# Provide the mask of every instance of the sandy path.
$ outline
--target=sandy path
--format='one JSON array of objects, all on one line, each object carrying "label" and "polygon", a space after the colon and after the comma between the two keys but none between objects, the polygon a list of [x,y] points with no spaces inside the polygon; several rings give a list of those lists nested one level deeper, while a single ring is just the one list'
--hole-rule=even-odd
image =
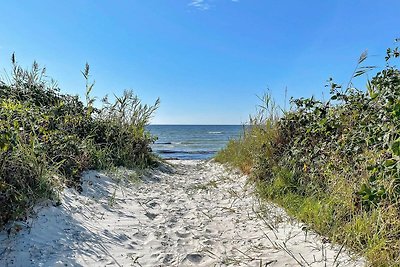
[{"label": "sandy path", "polygon": [[[304,226],[286,217],[282,210],[271,205],[260,205],[257,200],[251,193],[251,186],[245,186],[246,178],[238,173],[230,172],[219,164],[201,161],[171,161],[174,167],[169,171],[155,170],[149,179],[135,183],[129,183],[123,180],[117,181],[95,172],[84,174],[83,193],[79,194],[71,189],[63,190],[63,204],[58,207],[49,205],[38,208],[36,216],[25,224],[19,223],[14,224],[10,236],[5,232],[0,233],[0,266],[228,266],[363,266],[362,261],[356,262],[350,260],[348,254],[342,249],[323,242],[317,235],[303,231]],[[133,177],[127,170],[125,175]],[[21,226],[22,230],[15,231]]]}]

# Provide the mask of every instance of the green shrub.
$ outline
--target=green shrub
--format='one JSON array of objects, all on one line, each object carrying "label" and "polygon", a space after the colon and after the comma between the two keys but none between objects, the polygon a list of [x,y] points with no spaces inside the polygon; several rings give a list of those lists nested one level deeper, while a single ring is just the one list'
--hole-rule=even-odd
[{"label": "green shrub", "polygon": [[155,139],[144,128],[159,105],[159,99],[152,105],[144,105],[132,91],[125,91],[121,97],[116,96],[115,104],[104,100],[102,108],[94,107],[94,99],[90,95],[94,84],[89,79],[89,64],[82,73],[86,81],[86,105],[78,97],[60,93],[56,83],[47,79],[45,75],[45,69],[41,69],[35,61],[31,70],[24,70],[17,63],[13,54],[12,59],[12,72],[8,81],[0,81],[0,220],[0,228],[9,220],[25,217],[30,208],[40,199],[54,198],[56,191],[64,184],[80,188],[80,175],[82,171],[95,168],[109,168],[114,166],[137,167],[145,167],[155,163],[154,157],[149,146]]},{"label": "green shrub", "polygon": [[[292,108],[278,116],[271,116],[271,110],[262,105],[256,121],[251,122],[251,126],[239,141],[233,141],[217,155],[217,160],[241,167],[242,160],[251,171],[251,179],[256,182],[260,197],[271,200],[285,207],[289,213],[306,222],[319,232],[330,237],[331,241],[343,243],[354,250],[364,254],[372,266],[391,266],[400,265],[400,258],[398,252],[400,248],[400,77],[400,71],[394,66],[388,66],[380,71],[368,82],[366,90],[359,90],[353,87],[351,82],[344,88],[329,79],[330,97],[329,101],[320,101],[314,98],[292,99]],[[352,77],[361,75],[374,68],[369,66],[361,66],[367,57],[366,53],[362,53]],[[386,61],[399,57],[398,49],[388,49]],[[263,132],[262,136],[254,133]]]}]

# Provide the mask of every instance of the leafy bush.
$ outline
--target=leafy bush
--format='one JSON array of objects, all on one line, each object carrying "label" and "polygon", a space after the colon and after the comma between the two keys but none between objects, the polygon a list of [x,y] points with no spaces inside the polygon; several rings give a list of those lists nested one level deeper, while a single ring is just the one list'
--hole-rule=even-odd
[{"label": "leafy bush", "polygon": [[[353,87],[351,82],[344,88],[329,79],[330,99],[324,102],[313,98],[292,99],[292,110],[283,112],[280,117],[269,115],[272,111],[264,106],[261,110],[262,116],[258,115],[259,120],[252,122],[250,128],[239,141],[233,141],[215,158],[223,162],[230,162],[240,167],[239,158],[251,158],[251,178],[257,183],[260,196],[274,201],[282,205],[292,214],[311,225],[316,231],[329,236],[333,241],[344,243],[355,250],[363,253],[374,266],[391,266],[400,264],[400,257],[398,253],[400,249],[400,122],[400,71],[394,66],[388,65],[385,69],[381,70],[368,82],[366,90],[359,90]],[[363,52],[352,77],[359,76],[372,69],[372,66],[360,67],[368,56]],[[398,49],[388,49],[386,58],[387,62],[399,56]],[[263,135],[252,134],[261,131]],[[232,157],[226,157],[227,152]],[[255,143],[255,147],[248,146]]]},{"label": "leafy bush", "polygon": [[86,81],[86,105],[78,97],[61,93],[54,81],[47,79],[45,72],[35,61],[31,70],[24,70],[17,63],[13,54],[11,77],[0,82],[0,228],[11,219],[24,218],[31,207],[40,199],[54,198],[58,189],[64,184],[80,188],[80,175],[83,170],[94,168],[106,168],[114,166],[136,167],[135,166],[145,167],[155,163],[154,157],[149,146],[155,139],[144,128],[159,105],[159,99],[152,105],[144,105],[132,91],[127,91],[112,104],[105,98],[102,108],[96,108],[90,95],[94,84],[89,81],[89,64],[82,73]]}]

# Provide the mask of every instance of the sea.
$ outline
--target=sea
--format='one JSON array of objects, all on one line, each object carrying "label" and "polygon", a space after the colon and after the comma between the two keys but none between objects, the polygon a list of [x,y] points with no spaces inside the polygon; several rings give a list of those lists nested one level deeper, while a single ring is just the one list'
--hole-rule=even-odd
[{"label": "sea", "polygon": [[152,146],[152,150],[162,158],[167,159],[210,159],[221,149],[225,147],[229,140],[234,139],[238,139],[243,132],[243,125],[149,125],[147,128],[151,134],[158,137],[157,141]]}]

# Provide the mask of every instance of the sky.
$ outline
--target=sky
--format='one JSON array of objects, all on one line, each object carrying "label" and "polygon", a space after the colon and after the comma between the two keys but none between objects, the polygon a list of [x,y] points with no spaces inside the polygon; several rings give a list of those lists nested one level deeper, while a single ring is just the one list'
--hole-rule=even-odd
[{"label": "sky", "polygon": [[[396,46],[395,39],[400,37],[400,0],[363,1],[355,0],[312,0],[296,1],[244,0],[73,0],[65,1],[43,0],[14,0],[1,2],[0,31],[0,67],[2,76],[9,71],[11,54],[15,52],[18,63],[28,68],[34,60],[46,67],[48,75],[57,80],[62,92],[84,96],[85,82],[81,73],[87,61],[91,67],[91,77],[96,83],[92,94],[101,98],[105,95],[120,95],[124,89],[131,89],[146,103],[152,104],[158,96],[162,102],[151,123],[156,124],[240,124],[246,122],[249,114],[253,114],[259,101],[257,97],[269,91],[281,106],[290,97],[327,97],[326,80],[331,77],[339,84],[347,84],[361,53],[367,49],[369,57],[365,63],[383,68],[386,48]],[[353,82],[361,88],[373,72],[369,76],[359,77]]]}]

